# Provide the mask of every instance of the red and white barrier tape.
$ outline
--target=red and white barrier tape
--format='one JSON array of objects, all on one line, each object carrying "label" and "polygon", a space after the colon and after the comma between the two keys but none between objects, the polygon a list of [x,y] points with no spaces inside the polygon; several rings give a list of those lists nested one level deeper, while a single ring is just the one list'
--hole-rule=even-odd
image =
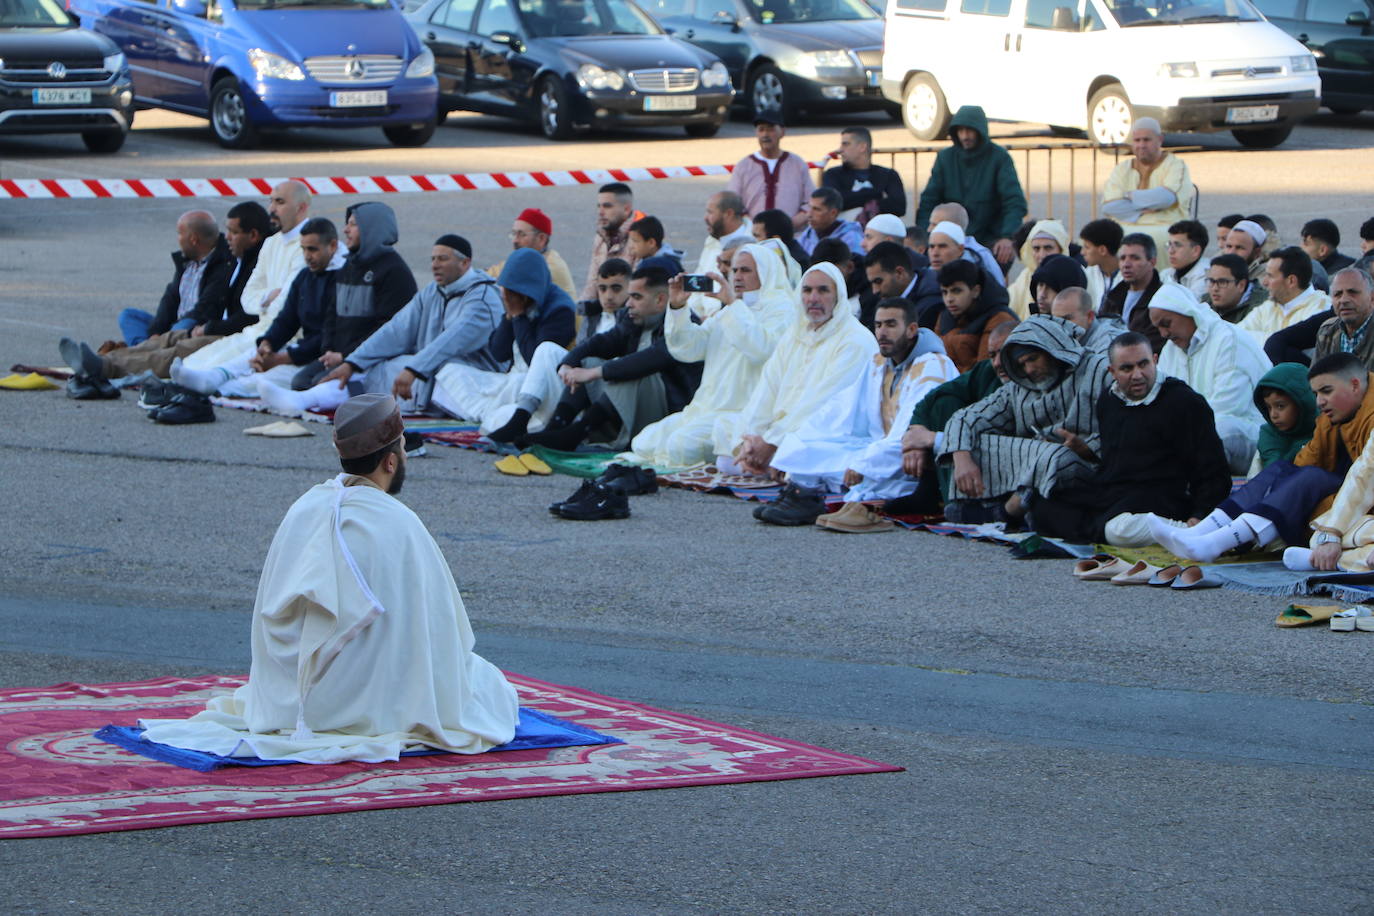
[{"label": "red and white barrier tape", "polygon": [[[624,182],[729,175],[734,166],[725,165],[463,174],[438,174],[299,178],[317,195],[447,192],[595,185],[618,181]],[[285,178],[180,179],[0,179],[0,199],[51,199],[257,197],[269,195],[271,188]],[[824,168],[823,163],[809,163],[814,168]]]}]

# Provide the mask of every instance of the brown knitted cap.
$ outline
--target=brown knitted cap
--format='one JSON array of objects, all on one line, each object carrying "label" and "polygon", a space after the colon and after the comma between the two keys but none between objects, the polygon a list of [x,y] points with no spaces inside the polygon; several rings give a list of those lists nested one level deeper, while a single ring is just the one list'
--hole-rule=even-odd
[{"label": "brown knitted cap", "polygon": [[351,398],[338,408],[334,417],[334,443],[341,458],[348,459],[363,457],[390,445],[403,436],[404,428],[399,407],[392,396],[381,394],[363,394]]}]

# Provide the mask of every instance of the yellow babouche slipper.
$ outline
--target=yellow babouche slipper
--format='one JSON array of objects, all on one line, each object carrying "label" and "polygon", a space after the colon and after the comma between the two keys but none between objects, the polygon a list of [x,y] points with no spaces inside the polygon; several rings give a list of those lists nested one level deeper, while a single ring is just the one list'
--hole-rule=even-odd
[{"label": "yellow babouche slipper", "polygon": [[530,473],[541,476],[548,476],[552,474],[552,468],[545,462],[537,456],[529,452],[518,455],[518,460]]},{"label": "yellow babouche slipper", "polygon": [[34,371],[23,375],[13,374],[0,378],[0,388],[19,391],[26,390],[49,390],[56,389],[60,386]]},{"label": "yellow babouche slipper", "polygon": [[501,458],[494,463],[494,467],[501,473],[512,476],[528,476],[530,472],[529,468],[521,462],[520,458],[514,455],[508,455]]}]

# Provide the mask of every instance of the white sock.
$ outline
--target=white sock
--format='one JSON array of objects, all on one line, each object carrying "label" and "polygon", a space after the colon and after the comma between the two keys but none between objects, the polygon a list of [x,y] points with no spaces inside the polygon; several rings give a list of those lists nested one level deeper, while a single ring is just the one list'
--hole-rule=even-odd
[{"label": "white sock", "polygon": [[1266,518],[1250,513],[1243,513],[1236,521],[1240,523],[1244,523],[1252,534],[1255,545],[1262,547],[1278,538],[1278,531],[1275,525]]},{"label": "white sock", "polygon": [[1199,535],[1194,533],[1194,529],[1172,527],[1167,520],[1151,515],[1149,519],[1150,532],[1157,542],[1179,557],[1209,563],[1225,552],[1254,542],[1256,533],[1249,524],[1241,520],[1236,521],[1226,527]]},{"label": "white sock", "polygon": [[186,367],[179,356],[171,363],[170,376],[173,382],[186,388],[205,394],[212,394],[232,377],[229,372],[221,368],[203,370]]},{"label": "white sock", "polygon": [[1204,534],[1222,528],[1232,523],[1233,519],[1220,509],[1215,509],[1190,529],[1197,534]]},{"label": "white sock", "polygon": [[1311,549],[1302,547],[1287,547],[1283,554],[1283,564],[1287,569],[1295,571],[1312,571],[1316,568],[1311,564]]},{"label": "white sock", "polygon": [[287,416],[298,417],[309,407],[314,406],[309,397],[311,391],[299,392],[261,380],[258,387],[258,395],[267,405],[272,412]]}]

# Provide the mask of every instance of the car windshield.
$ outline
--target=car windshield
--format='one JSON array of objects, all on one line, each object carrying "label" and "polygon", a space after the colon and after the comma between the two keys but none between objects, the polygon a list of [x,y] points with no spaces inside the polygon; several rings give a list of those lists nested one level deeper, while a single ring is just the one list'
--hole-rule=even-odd
[{"label": "car windshield", "polygon": [[57,27],[68,28],[72,27],[72,22],[65,13],[61,4],[55,0],[0,0],[0,27],[9,28],[48,28]]},{"label": "car windshield", "polygon": [[234,7],[243,10],[252,10],[298,8],[365,9],[393,9],[391,0],[233,0]]},{"label": "car windshield", "polygon": [[848,20],[872,20],[881,18],[872,6],[862,0],[745,0],[752,17],[758,22],[764,24]]},{"label": "car windshield", "polygon": [[1246,0],[1146,0],[1140,3],[1129,0],[1105,0],[1106,6],[1119,25],[1126,27],[1224,22],[1257,21],[1262,18],[1256,9]]},{"label": "car windshield", "polygon": [[517,0],[521,16],[531,36],[536,38],[599,35],[650,35],[661,34],[661,30],[644,12],[625,0]]}]

